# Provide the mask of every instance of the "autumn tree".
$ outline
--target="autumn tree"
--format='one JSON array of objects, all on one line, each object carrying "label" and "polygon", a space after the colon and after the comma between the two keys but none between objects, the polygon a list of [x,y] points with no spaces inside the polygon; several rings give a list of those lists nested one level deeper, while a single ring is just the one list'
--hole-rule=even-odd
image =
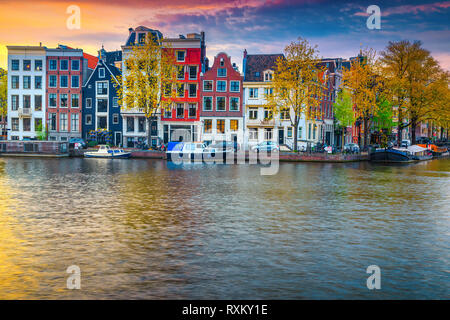
[{"label": "autumn tree", "polygon": [[448,88],[448,74],[442,70],[437,62],[430,54],[430,52],[423,48],[420,41],[416,41],[412,43],[408,41],[389,42],[385,50],[381,52],[382,71],[385,76],[386,88],[394,107],[397,111],[398,115],[398,121],[397,130],[400,144],[403,129],[409,126],[411,127],[411,133],[412,143],[416,143],[415,133],[417,125],[423,121],[432,120],[437,118],[441,115],[445,114],[444,101],[445,93]]},{"label": "autumn tree", "polygon": [[377,98],[383,86],[383,80],[380,75],[380,66],[379,61],[376,57],[376,52],[372,49],[366,49],[355,59],[351,63],[350,69],[344,68],[343,73],[343,85],[349,89],[354,107],[359,123],[362,123],[364,132],[363,143],[364,149],[367,145],[368,141],[368,136],[372,123],[373,117],[377,114],[378,110]]},{"label": "autumn tree", "polygon": [[342,146],[344,145],[345,131],[348,126],[352,126],[355,121],[355,118],[353,108],[352,98],[348,90],[344,88],[339,91],[335,102],[333,105],[334,115],[337,122],[337,126],[343,131],[342,138]]},{"label": "autumn tree", "polygon": [[294,129],[294,150],[298,150],[298,128],[301,118],[312,119],[316,119],[320,113],[320,105],[326,90],[325,85],[327,81],[323,66],[320,67],[317,46],[311,46],[306,39],[298,38],[298,40],[286,46],[284,50],[284,56],[277,59],[269,92],[273,93],[266,95],[266,102],[265,107],[269,109],[275,114],[279,113],[286,110],[290,110],[289,115],[289,119]]},{"label": "autumn tree", "polygon": [[149,33],[144,43],[133,46],[132,51],[124,56],[125,65],[122,76],[117,76],[118,82],[122,85],[117,85],[117,92],[119,104],[126,110],[138,110],[144,113],[147,119],[147,124],[160,110],[171,108],[175,93],[174,86],[177,71],[174,56],[170,49],[162,46],[163,40],[158,39]]},{"label": "autumn tree", "polygon": [[0,68],[0,116],[6,116],[7,112],[7,72],[4,70]]}]

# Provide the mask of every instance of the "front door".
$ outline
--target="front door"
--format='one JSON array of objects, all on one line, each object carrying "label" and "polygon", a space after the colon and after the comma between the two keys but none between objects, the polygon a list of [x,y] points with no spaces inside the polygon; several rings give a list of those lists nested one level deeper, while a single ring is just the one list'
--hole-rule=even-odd
[{"label": "front door", "polygon": [[279,133],[278,135],[279,141],[278,141],[280,145],[284,144],[284,127],[283,129],[279,129]]},{"label": "front door", "polygon": [[115,146],[120,146],[122,143],[122,133],[120,132],[115,132]]}]

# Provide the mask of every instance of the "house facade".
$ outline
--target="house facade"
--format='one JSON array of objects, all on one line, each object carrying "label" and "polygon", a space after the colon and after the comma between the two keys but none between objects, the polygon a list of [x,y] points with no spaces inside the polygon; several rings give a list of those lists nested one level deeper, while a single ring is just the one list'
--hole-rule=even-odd
[{"label": "house facade", "polygon": [[[99,143],[111,143],[117,146],[122,145],[123,141],[122,133],[123,129],[122,119],[119,106],[117,92],[119,84],[117,77],[122,73],[113,65],[109,65],[101,58],[95,68],[83,86],[82,91],[83,100],[82,107],[83,120],[82,129],[82,138],[88,140],[94,136]],[[108,134],[110,139],[107,142],[105,139]]]},{"label": "house facade", "polygon": [[178,69],[176,84],[176,96],[173,100],[173,106],[171,110],[161,110],[161,120],[158,124],[158,131],[159,135],[166,144],[171,141],[199,141],[201,129],[200,121],[200,75],[205,62],[205,55],[206,51],[205,40],[205,33],[190,33],[185,36],[181,35],[177,38],[165,38],[163,44],[175,57],[175,62]]},{"label": "house facade", "polygon": [[47,64],[45,47],[39,46],[7,46],[8,52],[8,87],[7,140],[22,140],[25,138],[36,138],[38,129],[46,130],[46,74],[45,72]]},{"label": "house facade", "polygon": [[46,115],[48,131],[48,140],[53,141],[67,141],[71,138],[81,138],[82,116],[82,99],[83,71],[85,61],[83,57],[83,51],[80,49],[71,49],[61,46],[55,49],[46,49],[46,91],[47,95],[46,104]]},{"label": "house facade", "polygon": [[[122,119],[123,147],[133,148],[143,143],[147,142],[149,136],[152,145],[157,144],[158,140],[158,117],[156,116],[149,121],[150,125],[149,126],[145,115],[144,110],[125,105],[121,108]],[[158,41],[162,38],[162,34],[160,31],[141,26],[134,29],[130,27],[129,31],[129,35],[125,44],[122,48],[122,67],[123,81],[126,81],[127,71],[126,65],[127,57],[131,54],[133,47],[144,44],[149,34]]]},{"label": "house facade", "polygon": [[201,76],[201,96],[200,119],[201,127],[199,135],[201,141],[208,143],[214,143],[218,141],[236,141],[240,144],[244,143],[243,92],[243,77],[232,64],[231,59],[226,53],[219,53],[214,59],[213,66]]}]

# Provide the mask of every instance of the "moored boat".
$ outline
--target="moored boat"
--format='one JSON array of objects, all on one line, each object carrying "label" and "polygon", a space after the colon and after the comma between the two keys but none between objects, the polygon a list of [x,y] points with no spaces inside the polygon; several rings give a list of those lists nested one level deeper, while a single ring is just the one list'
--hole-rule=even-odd
[{"label": "moored boat", "polygon": [[131,154],[130,152],[126,152],[122,149],[118,149],[112,148],[106,145],[100,145],[100,148],[96,151],[89,151],[84,153],[85,158],[128,158],[132,155]]},{"label": "moored boat", "polygon": [[414,160],[411,155],[404,151],[396,149],[378,149],[369,154],[370,161],[377,162],[411,162]]}]

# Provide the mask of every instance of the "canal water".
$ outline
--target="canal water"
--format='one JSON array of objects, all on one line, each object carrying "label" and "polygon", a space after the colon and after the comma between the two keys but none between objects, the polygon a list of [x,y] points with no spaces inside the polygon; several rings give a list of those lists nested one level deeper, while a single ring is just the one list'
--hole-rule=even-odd
[{"label": "canal water", "polygon": [[[367,163],[329,164],[307,163],[282,163],[276,176],[261,176],[257,165],[231,165],[187,164],[178,166],[159,160],[45,159],[2,158],[0,162],[0,298],[43,299],[128,298],[147,299],[394,299],[450,298],[450,160],[437,160],[397,166],[375,165]],[[81,274],[81,290],[68,290],[66,269],[72,265],[80,266]],[[368,290],[366,268],[376,264],[381,270],[381,290]]]}]

